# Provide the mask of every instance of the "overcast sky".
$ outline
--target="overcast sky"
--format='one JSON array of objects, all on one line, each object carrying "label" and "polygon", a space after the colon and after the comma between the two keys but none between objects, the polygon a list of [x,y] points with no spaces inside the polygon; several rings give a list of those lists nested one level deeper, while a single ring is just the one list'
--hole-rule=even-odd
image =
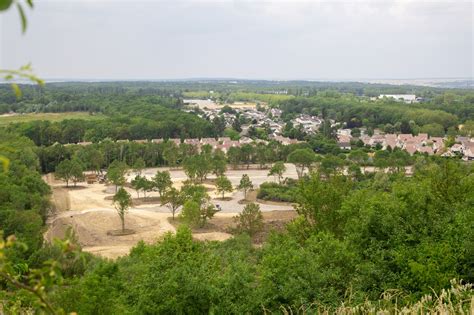
[{"label": "overcast sky", "polygon": [[29,26],[26,34],[22,35],[17,11],[13,10],[0,15],[0,68],[15,68],[31,61],[37,74],[44,78],[105,79],[158,79],[203,78],[319,79],[401,78],[446,78],[473,77],[473,6],[471,1],[425,1],[421,0],[375,1],[260,1],[256,0],[232,1],[140,1],[78,0],[44,1],[36,0],[34,11],[27,11]]}]

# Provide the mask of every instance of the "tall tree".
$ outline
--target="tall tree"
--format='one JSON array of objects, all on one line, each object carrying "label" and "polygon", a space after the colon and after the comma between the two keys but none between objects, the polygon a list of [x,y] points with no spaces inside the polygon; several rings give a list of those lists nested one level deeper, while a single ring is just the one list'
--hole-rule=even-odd
[{"label": "tall tree", "polygon": [[144,158],[138,157],[140,158],[136,159],[132,167],[135,173],[141,176],[142,172],[145,168],[146,167],[145,162],[143,159]]},{"label": "tall tree", "polygon": [[194,156],[194,162],[196,166],[196,175],[199,179],[201,183],[205,180],[212,169],[211,158],[210,154],[201,153],[200,155]]},{"label": "tall tree", "polygon": [[233,190],[232,184],[230,180],[225,176],[220,176],[217,178],[216,185],[217,191],[220,193],[222,193],[222,197],[224,200],[225,192],[232,192]]},{"label": "tall tree", "polygon": [[175,142],[169,142],[169,143],[163,152],[163,158],[171,168],[176,167],[179,154],[179,152],[178,147],[173,143]]},{"label": "tall tree", "polygon": [[244,144],[241,148],[241,153],[242,161],[247,165],[247,169],[249,169],[250,163],[251,163],[254,152],[254,146],[253,146],[250,144]]},{"label": "tall tree", "polygon": [[78,182],[83,181],[85,177],[83,171],[84,173],[84,168],[81,162],[77,159],[72,159],[71,162],[70,167],[71,167],[70,171],[71,175],[71,180],[73,181],[74,185],[75,187],[77,183]]},{"label": "tall tree", "polygon": [[238,166],[241,161],[241,151],[239,147],[230,147],[227,153],[227,157],[229,162],[234,170],[238,168]]},{"label": "tall tree", "polygon": [[220,176],[224,175],[226,171],[227,163],[225,155],[221,150],[215,150],[215,151],[213,155],[211,166],[212,167],[212,171],[216,176]]},{"label": "tall tree", "polygon": [[107,178],[110,182],[114,184],[116,188],[116,193],[118,189],[118,186],[122,186],[125,184],[126,180],[125,176],[127,172],[128,168],[128,166],[124,163],[117,160],[114,160],[109,166],[107,172]]},{"label": "tall tree", "polygon": [[162,197],[164,193],[172,187],[172,183],[170,173],[169,171],[157,171],[157,172],[153,178],[153,180],[154,188],[158,191],[160,198]]},{"label": "tall tree", "polygon": [[167,206],[170,210],[171,211],[173,220],[175,219],[175,215],[180,206],[182,206],[184,202],[184,195],[175,188],[171,187],[165,191],[161,198],[161,205],[167,205]]},{"label": "tall tree", "polygon": [[140,175],[136,175],[134,179],[131,180],[131,187],[135,189],[137,194],[137,198],[141,198],[140,197],[139,193],[142,188],[142,184],[141,183],[142,177]]},{"label": "tall tree", "polygon": [[288,155],[288,162],[292,163],[296,166],[297,174],[300,179],[303,175],[306,168],[311,168],[312,163],[315,161],[316,157],[314,152],[310,149],[306,148],[307,149],[297,149],[292,152]]},{"label": "tall tree", "polygon": [[268,176],[274,176],[278,179],[278,183],[281,184],[281,181],[283,177],[284,172],[286,171],[286,167],[284,163],[280,161],[278,162],[276,162],[271,168],[268,174]]},{"label": "tall tree", "polygon": [[129,209],[131,205],[131,197],[129,193],[122,187],[120,187],[120,188],[114,196],[113,198],[113,202],[117,211],[118,214],[121,221],[121,225],[122,231],[123,233],[125,229],[125,216]]},{"label": "tall tree", "polygon": [[252,189],[253,189],[253,184],[247,174],[243,174],[239,184],[238,187],[238,189],[243,191],[244,193],[244,198],[246,201],[247,197],[247,192]]},{"label": "tall tree", "polygon": [[267,145],[263,143],[259,143],[256,147],[256,158],[259,164],[260,169],[263,169],[266,165],[266,164],[269,160],[270,156],[270,153]]},{"label": "tall tree", "polygon": [[197,161],[195,156],[190,156],[185,159],[182,164],[183,168],[184,171],[186,175],[191,182],[195,182],[197,174],[197,167],[198,169]]},{"label": "tall tree", "polygon": [[62,180],[66,182],[66,186],[68,187],[69,182],[72,178],[71,165],[72,164],[71,160],[64,160],[58,164],[55,170],[55,177]]}]

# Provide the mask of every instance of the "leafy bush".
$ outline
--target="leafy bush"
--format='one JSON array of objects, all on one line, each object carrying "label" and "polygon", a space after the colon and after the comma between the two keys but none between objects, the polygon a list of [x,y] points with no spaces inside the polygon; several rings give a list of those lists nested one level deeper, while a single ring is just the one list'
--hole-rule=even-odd
[{"label": "leafy bush", "polygon": [[261,184],[257,196],[258,199],[281,202],[296,202],[297,187],[295,181],[287,181],[286,183],[282,184],[271,182],[266,182]]}]

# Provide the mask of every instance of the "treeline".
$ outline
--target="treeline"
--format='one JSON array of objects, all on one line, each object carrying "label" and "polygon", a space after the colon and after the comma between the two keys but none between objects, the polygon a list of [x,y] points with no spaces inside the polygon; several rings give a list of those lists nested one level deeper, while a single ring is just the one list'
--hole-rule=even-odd
[{"label": "treeline", "polygon": [[[64,160],[78,158],[87,170],[99,171],[107,168],[113,161],[117,160],[132,166],[140,159],[144,161],[146,167],[168,166],[173,167],[181,166],[186,159],[198,156],[199,152],[195,146],[182,143],[178,145],[171,141],[166,141],[162,143],[152,143],[120,142],[105,141],[85,146],[79,145],[64,146],[59,144],[46,147],[38,147],[36,151],[39,157],[41,169],[43,173],[53,172],[58,164]],[[263,144],[246,144],[241,147],[231,147],[226,154],[219,150],[214,151],[213,155],[223,156],[225,161],[233,168],[244,167],[255,163],[263,167],[270,163],[278,161],[286,161],[288,155],[295,150],[301,148],[308,148],[309,144],[296,144],[284,146],[277,142],[272,142],[267,145]],[[202,148],[203,152],[212,152],[212,147],[208,145]],[[213,167],[204,163],[196,163],[203,167]]]},{"label": "treeline", "polygon": [[[295,151],[305,149],[311,153],[310,164],[314,162],[320,162],[323,168],[328,170],[351,166],[353,164],[360,166],[373,166],[381,168],[392,167],[396,168],[414,164],[417,157],[423,154],[416,154],[412,157],[405,151],[398,148],[385,150],[380,150],[364,147],[355,148],[349,152],[341,150],[333,140],[328,140],[319,136],[315,136],[309,141],[296,144],[286,145],[271,140],[268,144],[260,143],[245,144],[240,147],[230,147],[226,153],[219,150],[212,150],[212,146],[204,145],[200,151],[210,153],[219,157],[219,161],[209,161],[212,165],[204,163],[197,163],[200,167],[211,168],[217,166],[223,158],[225,163],[234,169],[241,168],[247,168],[251,164],[257,164],[262,168],[267,168],[269,164],[281,161],[289,161],[289,155]],[[182,166],[187,157],[192,158],[197,157],[200,153],[196,146],[183,143],[178,145],[171,141],[165,141],[161,143],[148,142],[144,143],[131,142],[115,142],[108,140],[88,145],[70,145],[66,146],[59,144],[37,147],[35,152],[39,155],[40,168],[43,173],[53,172],[62,160],[78,158],[86,170],[98,171],[108,168],[111,163],[116,160],[123,162],[130,166],[134,165],[137,160],[143,160],[145,167],[153,167],[166,166],[175,167]]]},{"label": "treeline", "polygon": [[[54,112],[81,111],[102,112],[108,108],[113,107],[115,102],[125,99],[131,103],[146,97],[157,98],[213,98],[222,102],[249,101],[264,101],[272,104],[298,97],[313,97],[329,91],[336,93],[348,94],[356,96],[377,96],[381,94],[413,94],[431,99],[443,98],[446,90],[435,88],[411,86],[400,86],[351,82],[344,83],[330,82],[285,81],[262,81],[208,80],[201,81],[135,82],[79,82],[49,83],[44,87],[28,85],[21,85],[23,96],[20,100],[16,98],[9,85],[0,83],[0,114],[11,111],[20,112]],[[448,95],[473,98],[471,90],[449,90]]]},{"label": "treeline", "polygon": [[202,119],[195,115],[157,105],[132,105],[119,111],[119,113],[106,116],[99,121],[94,121],[71,119],[58,122],[42,121],[35,121],[8,125],[5,129],[30,138],[37,146],[48,146],[57,142],[63,144],[87,141],[96,142],[106,139],[117,140],[134,139],[138,140],[168,138],[195,138],[219,136],[220,133],[212,122]]},{"label": "treeline", "polygon": [[39,166],[39,160],[35,152],[35,147],[33,143],[26,138],[15,135],[4,133],[0,133],[0,157],[4,162],[3,167],[0,167],[0,228],[3,232],[3,236],[15,235],[18,240],[26,245],[25,251],[14,249],[10,254],[19,267],[27,261],[28,257],[41,248],[43,244],[43,239],[44,225],[50,210],[51,206],[49,202],[50,193],[50,188],[42,179],[38,172]]},{"label": "treeline", "polygon": [[393,132],[414,133],[435,129],[443,131],[457,133],[458,124],[474,119],[474,98],[472,94],[460,95],[448,93],[435,98],[425,103],[413,104],[407,104],[385,99],[383,100],[371,101],[348,94],[326,91],[311,97],[298,97],[280,103],[280,108],[285,112],[283,117],[287,122],[298,114],[318,115],[346,123],[349,128],[367,127],[383,129],[387,127]]},{"label": "treeline", "polygon": [[112,114],[119,112],[130,105],[160,105],[169,108],[180,108],[182,103],[171,93],[164,92],[147,94],[139,91],[130,91],[118,85],[109,87],[100,85],[100,84],[82,88],[74,89],[76,85],[72,83],[58,87],[54,85],[43,87],[26,85],[21,86],[22,92],[22,97],[18,100],[8,85],[0,85],[0,114],[11,111],[20,113],[39,112],[69,112],[74,111],[97,112]]}]

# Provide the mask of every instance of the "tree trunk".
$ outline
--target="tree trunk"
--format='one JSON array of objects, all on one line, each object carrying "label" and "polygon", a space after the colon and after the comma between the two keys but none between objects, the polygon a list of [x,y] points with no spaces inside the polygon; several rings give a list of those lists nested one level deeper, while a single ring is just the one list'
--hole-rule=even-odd
[{"label": "tree trunk", "polygon": [[122,232],[124,232],[125,228],[125,219],[123,216],[121,219],[122,228]]}]

